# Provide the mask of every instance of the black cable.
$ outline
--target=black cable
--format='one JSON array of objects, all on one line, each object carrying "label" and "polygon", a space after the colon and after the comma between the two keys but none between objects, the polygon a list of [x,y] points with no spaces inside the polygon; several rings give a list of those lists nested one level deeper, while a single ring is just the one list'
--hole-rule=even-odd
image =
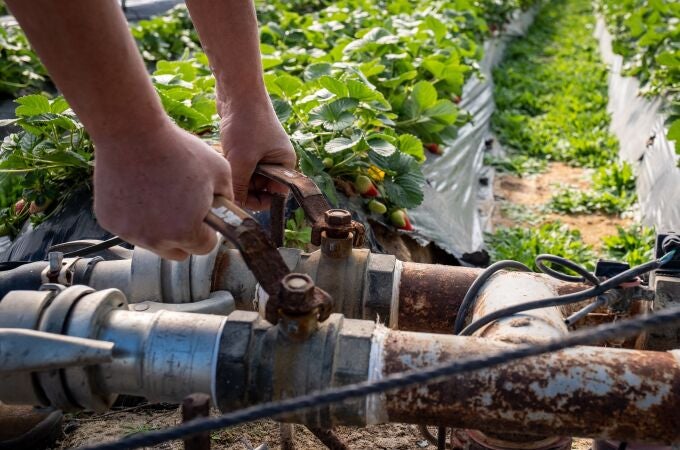
[{"label": "black cable", "polygon": [[453,333],[458,334],[463,330],[466,318],[473,307],[476,300],[481,289],[491,276],[500,270],[513,269],[523,271],[531,272],[530,268],[520,262],[509,260],[503,260],[493,264],[484,270],[474,281],[468,290],[459,308],[454,325]]},{"label": "black cable", "polygon": [[11,270],[24,265],[27,264],[34,262],[35,261],[7,261],[3,262],[0,262],[0,271]]},{"label": "black cable", "polygon": [[125,242],[122,238],[115,236],[111,238],[96,244],[90,245],[77,250],[66,253],[62,256],[66,258],[75,257],[80,257],[85,256],[105,250]]},{"label": "black cable", "polygon": [[[540,271],[559,280],[569,282],[585,282],[587,281],[594,285],[598,285],[601,283],[595,275],[582,266],[568,259],[554,255],[546,254],[541,254],[535,257],[535,264]],[[581,276],[574,276],[554,269],[546,265],[546,262],[569,269]]]},{"label": "black cable", "polygon": [[554,306],[561,306],[579,302],[599,295],[633,278],[656,269],[673,258],[674,252],[670,252],[657,260],[648,262],[625,271],[589,289],[571,294],[533,301],[511,306],[494,311],[474,321],[461,331],[460,335],[470,335],[487,324],[494,321],[511,315],[530,310],[544,308]]},{"label": "black cable", "polygon": [[652,314],[577,331],[542,344],[522,345],[490,355],[470,357],[419,370],[387,375],[379,381],[368,381],[330,389],[276,402],[257,405],[215,417],[201,418],[167,429],[136,434],[118,441],[83,447],[86,450],[125,450],[156,445],[168,441],[181,439],[192,434],[207,432],[256,420],[290,414],[313,407],[318,407],[344,401],[350,399],[442,380],[443,378],[468,372],[493,367],[520,359],[536,356],[580,345],[593,345],[614,338],[634,336],[647,329],[680,324],[680,307],[674,307]]}]

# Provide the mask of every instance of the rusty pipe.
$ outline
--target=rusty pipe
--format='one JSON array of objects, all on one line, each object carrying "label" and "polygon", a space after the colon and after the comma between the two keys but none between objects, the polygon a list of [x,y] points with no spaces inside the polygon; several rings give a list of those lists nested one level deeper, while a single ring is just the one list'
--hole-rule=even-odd
[{"label": "rusty pipe", "polygon": [[[482,269],[453,266],[401,262],[391,255],[373,254],[364,249],[354,249],[351,256],[343,259],[326,257],[321,251],[305,253],[295,249],[281,248],[279,250],[290,269],[295,272],[308,274],[319,287],[332,295],[335,302],[334,312],[341,313],[350,318],[373,320],[378,318],[392,328],[413,331],[424,331],[436,333],[451,333],[462,300],[471,285]],[[263,310],[263,304],[254,305],[257,282],[236,250],[223,247],[218,252],[212,279],[212,290],[226,290],[232,292],[238,310]],[[532,274],[537,279],[549,283],[561,294],[579,291],[589,287],[582,284],[560,282],[542,274]]]},{"label": "rusty pipe", "polygon": [[[558,295],[557,283],[536,277],[535,275],[527,272],[501,271],[491,277],[480,291],[474,304],[472,315],[472,321],[509,306]],[[525,312],[497,320],[478,330],[473,335],[512,344],[542,343],[569,333],[563,315],[559,307],[548,307]],[[494,449],[498,450],[522,448],[527,449],[541,449],[562,450],[571,448],[571,437],[532,438],[512,433],[485,433],[470,430],[465,432],[470,440],[474,442],[481,449]]]},{"label": "rusty pipe", "polygon": [[[446,423],[459,428],[480,429],[487,432],[532,436],[578,436],[670,444],[680,442],[680,417],[677,413],[680,403],[680,351],[666,353],[594,347],[580,347],[551,354],[527,359],[489,369],[454,377],[444,382],[384,394],[385,421],[428,424]],[[382,375],[431,366],[460,358],[482,355],[509,345],[478,338],[437,335],[436,339],[424,334],[404,332],[388,332],[382,350]]]}]

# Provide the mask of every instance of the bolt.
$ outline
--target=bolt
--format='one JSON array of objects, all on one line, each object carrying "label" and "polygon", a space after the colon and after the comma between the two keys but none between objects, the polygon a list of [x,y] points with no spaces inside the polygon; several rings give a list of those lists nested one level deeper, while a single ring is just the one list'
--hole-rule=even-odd
[{"label": "bolt", "polygon": [[58,273],[61,271],[63,260],[63,252],[50,252],[48,255],[49,268],[49,272],[55,274],[53,273]]},{"label": "bolt", "polygon": [[341,209],[331,209],[325,212],[325,217],[327,225],[331,227],[342,227],[346,226],[351,225],[351,214],[349,211]]},{"label": "bolt", "polygon": [[662,249],[664,254],[668,253],[673,250],[680,250],[680,236],[671,234],[665,237],[662,242]]},{"label": "bolt", "polygon": [[293,273],[285,276],[281,282],[281,299],[283,302],[283,307],[287,304],[299,306],[307,303],[312,299],[314,292],[314,282],[308,275]]}]

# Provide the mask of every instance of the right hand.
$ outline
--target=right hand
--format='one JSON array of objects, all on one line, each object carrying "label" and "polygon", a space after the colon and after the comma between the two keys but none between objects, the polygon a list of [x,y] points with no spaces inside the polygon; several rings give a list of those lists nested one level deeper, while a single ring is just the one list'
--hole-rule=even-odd
[{"label": "right hand", "polygon": [[217,241],[216,232],[203,222],[216,195],[233,200],[230,165],[222,155],[196,137],[182,130],[173,124],[168,124],[143,136],[121,137],[105,142],[96,142],[94,189],[95,214],[102,227],[131,243],[150,250],[167,259],[182,260],[190,254],[206,254],[215,247]]}]

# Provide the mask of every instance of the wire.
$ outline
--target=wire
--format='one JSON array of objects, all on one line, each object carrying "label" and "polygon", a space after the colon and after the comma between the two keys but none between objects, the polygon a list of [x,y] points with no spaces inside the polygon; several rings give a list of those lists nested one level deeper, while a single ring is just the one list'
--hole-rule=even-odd
[{"label": "wire", "polygon": [[[535,257],[535,264],[540,271],[561,281],[572,282],[585,282],[587,281],[594,285],[598,285],[601,283],[596,276],[582,266],[568,259],[554,255],[546,254],[541,254]],[[546,265],[545,262],[548,262],[554,265],[560,266],[564,268],[569,269],[581,276],[574,276],[554,269]]]},{"label": "wire", "polygon": [[[62,256],[68,258],[73,257],[78,257],[85,256],[105,250],[125,242],[123,239],[117,236],[111,238],[93,245],[89,245],[85,247],[66,253]],[[48,252],[53,250],[51,248]],[[63,245],[62,243],[57,245]]]},{"label": "wire", "polygon": [[493,264],[484,270],[474,281],[468,290],[459,308],[454,325],[453,334],[460,334],[464,327],[466,318],[473,307],[481,289],[491,276],[501,270],[510,269],[515,269],[521,271],[531,272],[530,268],[520,262],[509,260],[503,260]]},{"label": "wire", "polygon": [[561,306],[579,302],[597,296],[618,285],[631,279],[656,269],[673,259],[675,251],[671,251],[661,258],[635,267],[627,270],[589,289],[571,294],[533,301],[511,306],[494,311],[474,321],[461,331],[460,335],[470,335],[487,324],[502,318],[525,311],[555,306]]},{"label": "wire", "polygon": [[489,355],[465,358],[420,370],[391,374],[377,381],[353,384],[275,402],[260,404],[215,417],[201,418],[167,429],[136,434],[118,441],[83,447],[84,450],[124,450],[142,447],[148,447],[172,440],[177,440],[193,434],[207,432],[256,420],[290,414],[309,408],[327,405],[355,398],[442,380],[443,378],[492,367],[520,359],[544,354],[579,345],[592,345],[617,337],[629,337],[648,329],[680,324],[680,307],[665,309],[656,313],[574,332],[549,341],[543,344],[523,345]]}]

